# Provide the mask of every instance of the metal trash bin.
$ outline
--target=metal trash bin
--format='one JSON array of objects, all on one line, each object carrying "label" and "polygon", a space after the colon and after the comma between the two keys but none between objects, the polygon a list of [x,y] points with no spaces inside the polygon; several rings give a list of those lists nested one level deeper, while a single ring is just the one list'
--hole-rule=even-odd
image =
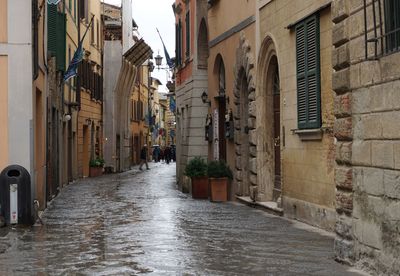
[{"label": "metal trash bin", "polygon": [[31,192],[31,187],[30,174],[24,167],[17,165],[10,165],[3,170],[0,175],[0,198],[1,214],[5,219],[6,224],[34,224],[34,219],[33,204]]}]

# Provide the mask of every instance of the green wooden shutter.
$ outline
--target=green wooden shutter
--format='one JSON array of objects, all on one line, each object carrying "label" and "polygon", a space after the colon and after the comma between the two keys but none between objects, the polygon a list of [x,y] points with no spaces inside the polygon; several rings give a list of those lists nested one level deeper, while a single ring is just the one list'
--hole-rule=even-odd
[{"label": "green wooden shutter", "polygon": [[179,65],[183,64],[182,63],[182,43],[183,45],[182,36],[182,25],[181,20],[179,20],[178,29],[178,47],[179,45],[178,49]]},{"label": "green wooden shutter", "polygon": [[48,23],[47,26],[48,36],[48,40],[47,45],[49,53],[54,56],[56,55],[57,47],[57,7],[58,6],[49,4],[47,5],[48,11],[47,19]]},{"label": "green wooden shutter", "polygon": [[186,57],[190,57],[190,14],[189,10],[186,14],[186,20],[185,18],[186,24]]},{"label": "green wooden shutter", "polygon": [[57,45],[56,55],[57,61],[57,70],[64,71],[65,71],[66,61],[66,14],[58,12],[57,15],[57,29],[56,33]]},{"label": "green wooden shutter", "polygon": [[319,35],[319,20],[318,16],[313,16],[296,25],[296,53],[297,75],[297,89],[298,111],[298,129],[315,128],[319,128],[321,124],[320,85],[320,58]]},{"label": "green wooden shutter", "polygon": [[176,56],[175,61],[175,65],[178,66],[179,64],[179,55],[178,57],[179,49],[179,37],[178,39],[179,31],[179,26],[177,23],[175,26],[175,58]]}]

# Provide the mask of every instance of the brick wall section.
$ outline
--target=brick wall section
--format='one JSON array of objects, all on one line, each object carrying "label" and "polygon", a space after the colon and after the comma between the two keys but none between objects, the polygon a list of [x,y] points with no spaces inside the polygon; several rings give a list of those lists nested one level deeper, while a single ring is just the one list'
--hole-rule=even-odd
[{"label": "brick wall section", "polygon": [[[375,274],[386,275],[400,275],[400,214],[399,210],[400,200],[400,52],[394,53],[374,59],[365,59],[364,0],[334,0],[332,5],[334,27],[333,38],[333,87],[336,94],[334,110],[336,118],[335,134],[337,138],[335,180],[337,190],[336,201],[338,219],[336,226],[335,252],[338,260],[352,263]],[[373,37],[373,17],[371,0],[366,0],[367,28],[368,38]],[[367,47],[367,53],[369,58],[374,56],[375,47],[370,42]]]},{"label": "brick wall section", "polygon": [[332,20],[334,24],[332,34],[333,51],[332,56],[333,75],[332,78],[332,87],[335,93],[334,106],[334,111],[336,119],[334,126],[334,134],[337,140],[336,147],[336,163],[335,170],[336,200],[337,220],[335,228],[336,234],[335,245],[335,250],[336,258],[340,261],[352,264],[353,256],[352,219],[353,201],[353,181],[351,160],[352,152],[353,128],[352,112],[351,108],[352,102],[352,93],[350,83],[350,60],[349,37],[349,27],[348,23],[349,17],[349,6],[351,1],[345,0],[336,0],[332,2]]}]

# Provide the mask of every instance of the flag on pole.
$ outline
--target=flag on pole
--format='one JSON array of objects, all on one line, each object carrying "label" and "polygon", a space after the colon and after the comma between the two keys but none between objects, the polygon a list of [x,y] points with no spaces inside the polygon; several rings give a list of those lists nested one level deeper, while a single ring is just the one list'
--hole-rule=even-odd
[{"label": "flag on pole", "polygon": [[175,112],[176,106],[176,105],[174,97],[171,96],[170,98],[170,102],[169,107],[171,112]]},{"label": "flag on pole", "polygon": [[48,5],[49,4],[56,5],[62,0],[47,0]]},{"label": "flag on pole", "polygon": [[77,75],[77,71],[79,64],[82,60],[83,58],[83,49],[82,45],[85,37],[90,27],[93,22],[94,16],[92,16],[92,18],[89,25],[88,25],[86,30],[81,40],[79,41],[78,46],[70,63],[67,70],[64,75],[63,80],[65,82],[69,80],[71,78]]},{"label": "flag on pole", "polygon": [[77,49],[78,50],[76,50],[72,59],[65,74],[64,75],[63,81],[65,82],[69,80],[71,78],[77,75],[77,70],[80,62],[82,61],[83,57],[83,51],[82,44],[80,41]]},{"label": "flag on pole", "polygon": [[161,40],[162,44],[163,44],[164,52],[167,64],[170,67],[168,68],[173,68],[174,66],[174,61],[171,59],[169,54],[167,50],[163,40],[159,32],[158,28],[156,28],[157,31]]}]

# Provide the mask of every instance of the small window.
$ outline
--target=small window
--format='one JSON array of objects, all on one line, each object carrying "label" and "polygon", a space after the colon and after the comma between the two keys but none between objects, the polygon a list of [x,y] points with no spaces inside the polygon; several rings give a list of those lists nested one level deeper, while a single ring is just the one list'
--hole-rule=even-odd
[{"label": "small window", "polygon": [[225,78],[225,69],[223,60],[221,59],[219,67],[219,92],[218,90],[219,95],[225,95],[225,89],[226,85]]},{"label": "small window", "polygon": [[97,23],[96,27],[98,28],[96,28],[97,34],[97,45],[99,48],[100,44],[100,26],[99,21],[97,18]]},{"label": "small window", "polygon": [[188,10],[186,14],[186,20],[185,18],[186,24],[186,58],[189,58],[190,56],[190,13]]},{"label": "small window", "polygon": [[315,15],[306,19],[298,24],[295,29],[296,35],[296,53],[297,75],[297,92],[298,129],[306,129],[319,128],[321,124],[320,85],[320,54],[319,31],[319,17]]},{"label": "small window", "polygon": [[386,43],[386,51],[390,53],[391,52],[400,51],[400,1],[396,0],[384,0],[385,12],[385,21]]},{"label": "small window", "polygon": [[[96,22],[92,21],[91,28],[91,33],[90,40],[92,45],[95,44],[95,23]],[[91,19],[93,17],[92,13],[91,15]]]}]

